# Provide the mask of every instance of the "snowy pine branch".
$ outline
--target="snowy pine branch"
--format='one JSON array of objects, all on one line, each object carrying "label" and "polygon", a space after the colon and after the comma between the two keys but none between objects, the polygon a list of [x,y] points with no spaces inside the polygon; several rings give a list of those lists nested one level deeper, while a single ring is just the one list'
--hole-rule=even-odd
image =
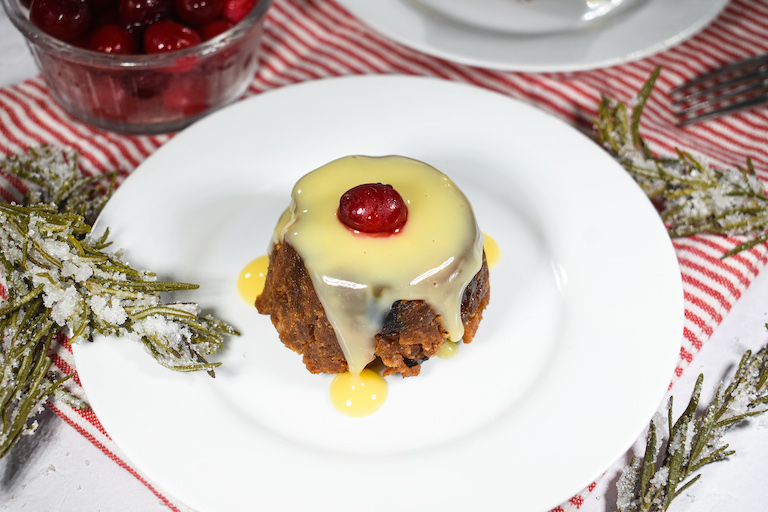
[{"label": "snowy pine branch", "polygon": [[768,410],[768,347],[764,347],[753,357],[750,350],[745,353],[733,378],[728,385],[721,384],[712,402],[703,412],[698,409],[703,382],[703,375],[699,376],[688,405],[677,421],[673,422],[672,406],[674,401],[670,397],[667,422],[657,416],[650,424],[646,442],[646,449],[642,459],[633,456],[631,464],[625,468],[618,482],[617,512],[662,512],[667,510],[673,500],[697,481],[701,475],[695,473],[704,465],[722,460],[735,453],[723,439],[729,428],[753,416],[761,414]]},{"label": "snowy pine branch", "polygon": [[597,139],[631,175],[660,210],[671,236],[680,237],[703,233],[737,236],[749,236],[754,237],[725,254],[724,258],[768,240],[768,198],[765,194],[763,181],[756,175],[751,160],[747,159],[746,167],[722,171],[715,169],[689,153],[678,149],[673,157],[656,157],[649,149],[638,132],[643,110],[661,70],[656,68],[638,94],[637,101],[631,112],[625,104],[606,98],[600,102],[599,117],[595,122]]},{"label": "snowy pine branch", "polygon": [[5,175],[22,180],[30,185],[23,205],[0,203],[0,415],[2,422],[0,433],[0,458],[6,454],[23,433],[33,431],[36,424],[27,421],[38,412],[48,397],[62,390],[62,385],[70,376],[59,376],[51,367],[52,341],[58,337],[71,343],[81,340],[93,340],[95,335],[126,336],[137,340],[160,364],[177,371],[208,371],[213,377],[213,368],[221,364],[205,360],[222,346],[224,336],[237,334],[233,328],[211,316],[201,316],[199,306],[193,303],[163,303],[160,293],[198,288],[191,284],[158,281],[154,274],[133,268],[122,261],[120,254],[108,252],[108,233],[93,239],[88,221],[99,213],[115,177],[91,178],[80,176],[74,155],[44,147],[0,161],[0,170]]}]

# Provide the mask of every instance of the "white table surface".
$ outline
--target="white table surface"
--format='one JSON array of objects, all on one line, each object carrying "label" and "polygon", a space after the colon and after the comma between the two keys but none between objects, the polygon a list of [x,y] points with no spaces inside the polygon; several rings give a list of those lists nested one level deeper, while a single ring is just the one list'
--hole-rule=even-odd
[{"label": "white table surface", "polygon": [[[81,435],[48,409],[38,417],[40,426],[34,436],[25,436],[8,456],[0,460],[0,511],[56,512],[61,511],[96,512],[120,512],[124,511],[165,512],[169,510],[159,499],[133,476],[113,462]],[[727,433],[726,440],[737,453],[728,460],[704,467],[702,479],[674,502],[670,510],[674,512],[765,512],[768,508],[768,487],[764,484],[768,469],[768,415],[753,420]],[[703,403],[708,400],[714,387],[739,360],[745,349],[757,350],[768,342],[768,332],[764,326],[768,319],[768,272],[763,272],[740,299],[673,388],[677,408],[685,407],[698,374],[704,372],[705,380]],[[11,24],[4,12],[0,10],[0,88],[37,75],[37,70],[22,37]],[[626,461],[622,459],[613,464],[579,510],[586,512],[614,511],[616,497],[615,480]],[[499,510],[510,510],[501,504]]]},{"label": "white table surface", "polygon": [[[168,512],[168,508],[138,480],[107,457],[79,433],[47,409],[38,418],[40,426],[35,435],[23,437],[8,456],[0,460],[0,511],[55,512],[120,512],[125,511]],[[0,9],[0,88],[19,82],[38,74],[34,62],[22,36],[10,22],[4,11]]]}]

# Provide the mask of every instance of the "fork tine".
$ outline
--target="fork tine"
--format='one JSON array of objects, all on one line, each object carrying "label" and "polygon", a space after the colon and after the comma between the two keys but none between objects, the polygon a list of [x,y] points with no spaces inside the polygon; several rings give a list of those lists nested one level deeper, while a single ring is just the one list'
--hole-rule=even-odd
[{"label": "fork tine", "polygon": [[746,90],[752,87],[759,87],[762,83],[762,79],[768,77],[768,71],[759,68],[742,75],[735,76],[726,80],[714,83],[703,89],[693,91],[674,99],[673,103],[679,105],[691,102],[701,98],[704,98],[720,91],[725,91],[733,88],[734,94],[743,89]]},{"label": "fork tine", "polygon": [[706,108],[715,107],[719,105],[730,104],[745,101],[754,97],[761,93],[768,94],[768,86],[761,81],[749,84],[732,90],[726,91],[718,95],[705,98],[700,101],[681,104],[682,108],[676,113],[679,115],[687,115]]},{"label": "fork tine", "polygon": [[723,107],[702,112],[689,116],[684,116],[678,121],[677,125],[682,127],[707,119],[717,117],[762,105],[768,104],[768,95],[759,96],[740,102],[731,104]]},{"label": "fork tine", "polygon": [[677,110],[675,114],[678,119],[678,126],[685,126],[699,121],[732,113],[768,103],[768,53],[732,63],[694,79],[673,89],[670,94]]},{"label": "fork tine", "polygon": [[690,89],[699,87],[711,81],[718,81],[723,77],[728,75],[733,72],[746,70],[753,67],[758,68],[768,65],[768,54],[763,54],[738,61],[724,66],[707,74],[702,75],[675,88],[670,91],[672,95],[679,95]]}]

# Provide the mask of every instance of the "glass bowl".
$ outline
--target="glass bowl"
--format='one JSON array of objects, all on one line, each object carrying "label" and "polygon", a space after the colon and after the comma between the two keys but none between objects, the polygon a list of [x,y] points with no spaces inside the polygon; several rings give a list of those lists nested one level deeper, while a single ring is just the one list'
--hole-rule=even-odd
[{"label": "glass bowl", "polygon": [[24,35],[38,67],[53,96],[67,111],[80,120],[103,129],[132,134],[157,134],[180,130],[208,113],[237,99],[244,93],[258,68],[264,19],[272,0],[259,0],[253,10],[239,23],[224,33],[193,47],[165,53],[134,55],[114,55],[87,50],[59,40],[43,32],[29,21],[28,10],[19,0],[0,0],[11,21]]}]

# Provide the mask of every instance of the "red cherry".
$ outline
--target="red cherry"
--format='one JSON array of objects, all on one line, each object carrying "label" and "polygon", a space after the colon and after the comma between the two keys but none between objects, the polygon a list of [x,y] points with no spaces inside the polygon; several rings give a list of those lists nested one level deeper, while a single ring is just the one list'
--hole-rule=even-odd
[{"label": "red cherry", "polygon": [[356,186],[344,193],[341,198],[338,212],[340,221],[351,229],[367,233],[394,233],[404,225],[407,219],[407,207],[401,196],[392,186],[379,183],[370,183]]},{"label": "red cherry", "polygon": [[208,86],[205,81],[195,80],[190,80],[188,76],[182,75],[177,75],[174,79],[162,93],[163,108],[168,112],[183,114],[185,117],[199,114],[210,108],[208,100],[209,91]]},{"label": "red cherry", "polygon": [[176,13],[181,20],[191,25],[199,26],[214,20],[220,15],[224,8],[224,0],[174,0],[174,4]]},{"label": "red cherry", "polygon": [[133,113],[139,109],[139,102],[124,87],[118,78],[106,71],[102,73],[90,73],[90,83],[94,85],[89,92],[83,96],[85,105],[93,115],[116,121],[127,121]]},{"label": "red cherry", "polygon": [[118,3],[116,0],[86,0],[90,7],[93,13],[100,13],[117,7]]},{"label": "red cherry", "polygon": [[149,25],[144,32],[144,49],[147,54],[167,52],[187,48],[198,44],[202,42],[200,35],[193,29],[184,25],[168,20],[162,20]]},{"label": "red cherry", "polygon": [[140,24],[147,25],[162,19],[169,17],[172,11],[172,0],[120,0],[119,5],[120,14],[123,20],[130,24]]},{"label": "red cherry", "polygon": [[33,0],[30,9],[30,21],[39,28],[51,36],[66,42],[73,42],[83,37],[89,28],[92,16],[90,8],[84,0]]},{"label": "red cherry", "polygon": [[94,14],[92,23],[92,27],[99,27],[108,24],[119,24],[124,25],[124,23],[120,16],[117,3],[109,8],[102,10],[97,10],[97,9],[92,2],[88,2],[91,7],[91,9]]},{"label": "red cherry", "polygon": [[248,15],[257,3],[258,0],[225,0],[223,11],[221,15],[222,19],[229,21],[235,24],[239,22]]},{"label": "red cherry", "polygon": [[235,25],[231,22],[219,19],[205,24],[201,27],[200,32],[204,40],[214,39],[213,38],[225,32]]},{"label": "red cherry", "polygon": [[88,45],[88,49],[105,53],[118,54],[132,54],[136,53],[136,39],[127,28],[113,23],[100,26],[91,33]]}]

